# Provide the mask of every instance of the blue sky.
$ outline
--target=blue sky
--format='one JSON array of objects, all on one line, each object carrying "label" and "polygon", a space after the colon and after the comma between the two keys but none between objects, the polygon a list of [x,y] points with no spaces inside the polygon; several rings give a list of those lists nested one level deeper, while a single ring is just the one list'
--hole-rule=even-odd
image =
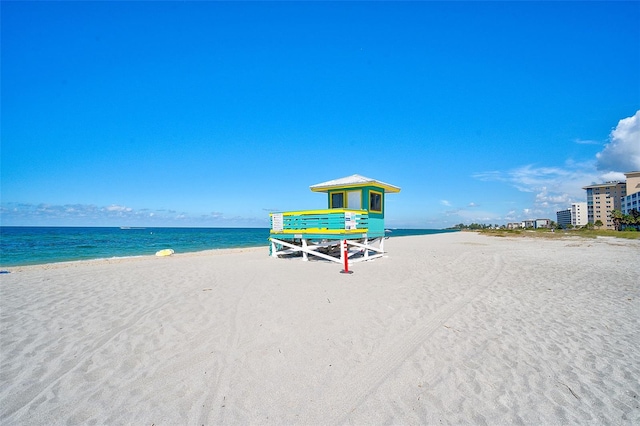
[{"label": "blue sky", "polygon": [[401,193],[387,196],[386,220],[389,227],[441,228],[460,223],[504,223],[534,218],[555,218],[555,212],[585,198],[584,185],[617,178],[640,167],[640,2],[2,2],[1,123],[1,225],[156,226],[268,226],[268,212],[325,208],[325,195],[310,192],[309,185],[357,173],[402,187]]}]

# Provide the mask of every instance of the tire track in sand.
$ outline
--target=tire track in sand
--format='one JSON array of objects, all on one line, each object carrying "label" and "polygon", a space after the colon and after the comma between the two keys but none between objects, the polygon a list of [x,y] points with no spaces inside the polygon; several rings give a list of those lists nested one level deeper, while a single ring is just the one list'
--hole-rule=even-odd
[{"label": "tire track in sand", "polygon": [[[426,321],[414,326],[400,337],[396,343],[389,346],[393,349],[382,356],[376,358],[356,369],[341,382],[347,386],[341,386],[337,392],[329,391],[323,399],[316,401],[309,413],[309,421],[318,422],[321,418],[323,424],[343,424],[347,422],[350,415],[363,403],[365,399],[391,375],[421,346],[428,343],[427,338],[437,330],[451,317],[476,298],[497,279],[503,268],[503,262],[500,255],[494,253],[492,265],[480,281],[468,291],[448,304]],[[434,379],[438,372],[432,371],[422,379],[427,382]]]},{"label": "tire track in sand", "polygon": [[138,311],[132,313],[126,318],[126,322],[122,325],[106,331],[94,342],[90,341],[86,342],[87,346],[76,358],[62,360],[60,366],[56,368],[56,372],[50,372],[47,376],[36,382],[32,380],[28,388],[20,391],[23,395],[19,405],[5,406],[0,414],[0,421],[11,423],[18,420],[25,413],[30,410],[34,402],[46,396],[46,394],[72,374],[86,366],[88,361],[97,353],[124,333],[131,329],[154,313],[161,309],[172,302],[170,298],[165,298],[160,300],[149,308]]},{"label": "tire track in sand", "polygon": [[235,304],[232,314],[228,316],[231,318],[227,342],[227,349],[225,358],[214,383],[197,403],[198,407],[202,407],[198,416],[198,425],[218,424],[222,424],[226,423],[226,397],[230,392],[231,377],[241,344],[241,339],[239,327],[240,319],[243,312],[241,308],[247,296],[247,291],[255,284],[255,273],[243,287],[239,298]]}]

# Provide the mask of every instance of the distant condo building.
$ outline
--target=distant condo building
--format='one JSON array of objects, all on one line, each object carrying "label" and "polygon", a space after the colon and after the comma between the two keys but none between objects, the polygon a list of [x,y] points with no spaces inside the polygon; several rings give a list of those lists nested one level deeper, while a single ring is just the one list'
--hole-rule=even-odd
[{"label": "distant condo building", "polygon": [[626,195],[622,201],[621,210],[623,214],[630,214],[631,210],[635,209],[636,211],[640,211],[640,171],[625,173],[626,179]]},{"label": "distant condo building", "polygon": [[558,225],[564,228],[566,228],[570,223],[571,225],[571,209],[565,209],[563,210],[557,211],[556,214],[557,219],[556,221]]},{"label": "distant condo building", "polygon": [[601,184],[591,185],[583,187],[587,192],[587,210],[588,222],[595,224],[599,219],[606,229],[615,229],[611,216],[611,210],[622,210],[622,201],[626,196],[626,183],[621,181],[614,181]]},{"label": "distant condo building", "polygon": [[571,208],[571,223],[574,227],[583,226],[588,223],[588,207],[586,202],[580,202],[578,203],[572,203]]},{"label": "distant condo building", "polygon": [[572,225],[574,227],[580,227],[585,225],[588,223],[587,206],[587,202],[580,202],[578,203],[572,203],[570,208],[559,211],[556,212],[557,218],[557,224],[563,227],[567,227],[568,225]]},{"label": "distant condo building", "polygon": [[534,220],[525,220],[519,223],[511,223],[507,224],[507,229],[515,229],[522,228],[529,229],[550,228],[552,220],[548,219],[538,219]]},{"label": "distant condo building", "polygon": [[549,219],[536,219],[535,222],[535,226],[533,226],[537,229],[546,228],[550,228],[551,226],[551,220]]}]

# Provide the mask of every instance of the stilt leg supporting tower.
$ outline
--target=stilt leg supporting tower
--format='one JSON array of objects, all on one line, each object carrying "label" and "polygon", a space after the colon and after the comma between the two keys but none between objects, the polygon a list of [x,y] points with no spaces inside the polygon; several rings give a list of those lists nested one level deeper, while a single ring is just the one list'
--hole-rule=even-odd
[{"label": "stilt leg supporting tower", "polygon": [[344,265],[345,259],[351,264],[374,259],[384,256],[384,238],[378,238],[370,240],[366,238],[358,240],[328,240],[316,241],[307,239],[291,240],[284,240],[271,237],[271,256],[275,258],[283,256],[302,255],[302,261],[309,261],[309,256],[313,256]]}]

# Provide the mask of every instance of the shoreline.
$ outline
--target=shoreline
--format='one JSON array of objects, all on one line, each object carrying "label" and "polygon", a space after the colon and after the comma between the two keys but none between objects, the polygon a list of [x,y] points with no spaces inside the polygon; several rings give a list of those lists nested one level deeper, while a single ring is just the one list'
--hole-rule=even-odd
[{"label": "shoreline", "polygon": [[1,270],[7,270],[11,273],[18,272],[29,269],[47,269],[71,267],[77,267],[85,264],[89,265],[94,264],[109,264],[120,263],[130,261],[139,261],[153,259],[166,259],[190,256],[194,257],[201,256],[226,254],[224,252],[234,253],[255,250],[266,250],[268,254],[268,246],[248,246],[246,247],[211,249],[202,250],[187,252],[175,253],[169,256],[165,256],[159,257],[154,254],[150,254],[129,256],[122,256],[101,258],[74,260],[54,262],[32,264],[12,266],[0,266]]},{"label": "shoreline", "polygon": [[[481,235],[494,238],[533,239],[564,240],[578,239],[581,240],[594,240],[599,239],[608,240],[612,239],[626,241],[633,241],[635,240],[622,237],[610,236],[603,236],[571,235],[568,233],[555,233],[543,234],[533,230],[514,233],[497,231],[497,233],[475,230],[457,230],[453,231],[445,230],[448,232],[441,232],[430,234],[406,235],[399,236],[387,235],[387,239],[400,239],[418,237],[428,237],[436,235],[454,233],[459,232],[464,233]],[[11,273],[30,268],[44,267],[48,269],[58,267],[63,267],[67,265],[76,266],[85,263],[111,263],[123,261],[150,258],[156,258],[155,254],[144,254],[142,255],[119,256],[85,259],[60,261],[18,265],[0,265],[0,269]],[[175,253],[167,257],[200,256],[205,256],[209,254],[217,253],[222,254],[226,251],[231,252],[257,250],[265,250],[268,254],[269,248],[269,244],[257,246],[244,246],[198,250]],[[640,236],[637,243],[640,245]]]},{"label": "shoreline", "polygon": [[[23,234],[2,235],[0,251],[0,269],[55,263],[96,260],[144,256],[153,256],[158,250],[170,248],[181,254],[212,250],[261,247],[268,247],[269,229],[257,228],[147,228],[156,231],[151,237],[145,233],[140,234],[137,229],[129,232],[114,228],[52,227],[22,227],[30,231]],[[395,237],[409,235],[430,235],[434,233],[453,232],[448,230],[414,229],[395,229],[399,234],[389,235]],[[98,230],[97,234],[78,232],[85,229]],[[46,234],[38,235],[43,228],[48,230]],[[62,235],[57,234],[62,229]],[[162,233],[169,230],[169,234]],[[67,233],[68,229],[74,232]]]},{"label": "shoreline", "polygon": [[115,261],[79,261],[52,268],[32,265],[19,273],[0,276],[0,422],[27,424],[97,423],[108,424],[298,424],[302,425],[395,423],[428,424],[576,423],[637,424],[640,420],[640,341],[637,334],[640,323],[640,268],[636,266],[640,240],[501,238],[463,232],[388,239],[386,257],[353,265],[354,275],[340,275],[337,263],[270,258],[265,248],[213,250],[164,258],[151,256]]}]

